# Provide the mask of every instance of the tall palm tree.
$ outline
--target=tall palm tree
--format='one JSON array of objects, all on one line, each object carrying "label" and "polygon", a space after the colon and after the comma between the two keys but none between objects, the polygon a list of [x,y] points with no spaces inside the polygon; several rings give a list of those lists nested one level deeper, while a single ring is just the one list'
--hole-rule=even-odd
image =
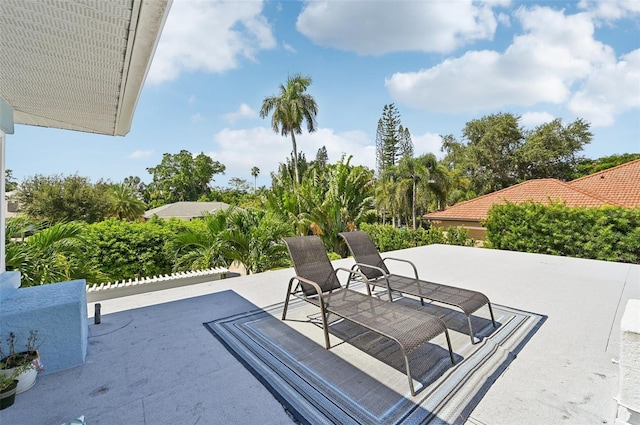
[{"label": "tall palm tree", "polygon": [[423,177],[428,176],[428,171],[420,159],[406,156],[401,159],[398,165],[398,171],[402,178],[402,179],[399,183],[406,193],[410,193],[411,199],[411,209],[412,225],[413,229],[416,229],[416,214],[417,192],[417,187],[418,183]]},{"label": "tall palm tree", "polygon": [[257,187],[257,178],[260,172],[260,170],[257,166],[253,166],[251,170],[251,174],[254,178],[254,192],[256,191]]},{"label": "tall palm tree", "polygon": [[318,108],[315,99],[310,95],[305,92],[312,82],[311,77],[296,74],[287,78],[286,85],[280,85],[280,94],[264,98],[260,114],[261,119],[267,117],[272,110],[273,112],[271,121],[273,131],[284,136],[291,135],[296,183],[296,187],[300,180],[298,165],[298,152],[295,134],[302,134],[302,122],[306,122],[308,132],[313,132],[316,128],[315,118],[318,112]]}]

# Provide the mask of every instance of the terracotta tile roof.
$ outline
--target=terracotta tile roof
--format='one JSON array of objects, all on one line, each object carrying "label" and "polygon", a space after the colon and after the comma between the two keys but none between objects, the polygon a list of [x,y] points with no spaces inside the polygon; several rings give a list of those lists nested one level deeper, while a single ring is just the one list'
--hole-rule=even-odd
[{"label": "terracotta tile roof", "polygon": [[568,182],[570,186],[576,188],[627,207],[640,207],[640,159],[621,165]]},{"label": "terracotta tile roof", "polygon": [[561,200],[571,207],[596,207],[606,205],[618,205],[617,202],[609,201],[598,196],[586,192],[555,179],[538,179],[527,181],[474,199],[458,203],[442,211],[438,211],[427,214],[423,218],[434,220],[468,220],[473,221],[486,218],[491,205],[505,203],[505,201],[519,203],[530,200],[542,203],[548,203],[552,200]]}]

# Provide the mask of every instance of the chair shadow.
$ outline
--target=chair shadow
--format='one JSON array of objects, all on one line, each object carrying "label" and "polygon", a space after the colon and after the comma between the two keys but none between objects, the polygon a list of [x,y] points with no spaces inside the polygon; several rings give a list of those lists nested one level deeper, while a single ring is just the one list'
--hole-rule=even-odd
[{"label": "chair shadow", "polygon": [[[334,315],[330,315],[328,323],[330,336],[336,337],[330,339],[332,348],[344,343],[349,344],[379,361],[406,375],[405,361],[400,347],[396,342],[377,333],[347,320],[342,319]],[[418,393],[442,377],[445,372],[455,366],[451,361],[448,350],[433,341],[442,338],[442,343],[446,345],[444,336],[440,336],[435,339],[423,344],[411,352],[408,356],[412,378],[421,384],[416,389]],[[322,324],[319,316],[310,314],[309,318],[312,323],[321,328]],[[464,358],[454,351],[454,358],[457,365]],[[336,338],[343,340],[336,343]]]},{"label": "chair shadow", "polygon": [[[461,310],[451,308],[448,306],[427,300],[421,305],[419,299],[409,296],[405,296],[394,294],[394,302],[396,302],[425,312],[440,318],[445,324],[450,331],[455,331],[467,335],[469,334],[469,328],[466,315]],[[470,316],[474,337],[480,340],[490,336],[499,330],[502,324],[496,320],[496,326],[494,327],[490,317],[488,306],[484,306]],[[376,293],[376,295],[383,299],[388,299],[387,291]],[[479,314],[486,315],[486,317],[480,316]]]}]

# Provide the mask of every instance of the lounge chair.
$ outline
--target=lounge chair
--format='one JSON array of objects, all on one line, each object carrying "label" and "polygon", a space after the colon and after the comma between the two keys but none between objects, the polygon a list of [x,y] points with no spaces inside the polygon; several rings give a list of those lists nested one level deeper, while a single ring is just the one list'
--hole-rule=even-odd
[{"label": "lounge chair", "polygon": [[[496,325],[490,301],[485,295],[479,292],[423,280],[419,279],[417,270],[414,264],[407,260],[389,257],[383,259],[368,234],[362,231],[344,232],[339,234],[346,242],[356,262],[352,269],[358,270],[367,277],[367,281],[374,286],[385,286],[392,301],[392,290],[420,298],[422,305],[426,299],[454,306],[460,308],[466,315],[472,344],[475,343],[470,315],[485,305],[488,306],[494,329]],[[386,259],[408,263],[413,267],[415,277],[409,277],[390,273],[385,263]]]},{"label": "lounge chair", "polygon": [[452,363],[455,361],[447,328],[442,320],[425,312],[371,296],[369,285],[366,285],[368,294],[353,290],[342,286],[337,276],[337,271],[344,271],[350,274],[358,274],[366,281],[366,276],[359,272],[345,268],[333,268],[321,239],[316,236],[301,236],[284,239],[293,263],[296,274],[289,282],[282,318],[285,321],[291,294],[320,307],[326,349],[330,349],[328,326],[328,316],[332,314],[370,330],[394,341],[399,345],[404,358],[411,394],[416,395],[411,375],[408,356],[412,351],[440,334],[445,334]]}]

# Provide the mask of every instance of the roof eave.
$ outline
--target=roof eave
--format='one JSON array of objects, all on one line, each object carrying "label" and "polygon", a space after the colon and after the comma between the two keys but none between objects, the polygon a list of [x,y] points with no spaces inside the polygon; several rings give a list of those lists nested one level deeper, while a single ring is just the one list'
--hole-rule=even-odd
[{"label": "roof eave", "polygon": [[138,12],[131,20],[130,32],[133,36],[129,37],[125,63],[125,69],[123,73],[123,83],[113,135],[122,136],[127,134],[130,130],[134,114],[140,94],[160,38],[161,31],[164,25],[172,0],[160,1],[148,1],[136,0],[135,5],[140,4]]}]

